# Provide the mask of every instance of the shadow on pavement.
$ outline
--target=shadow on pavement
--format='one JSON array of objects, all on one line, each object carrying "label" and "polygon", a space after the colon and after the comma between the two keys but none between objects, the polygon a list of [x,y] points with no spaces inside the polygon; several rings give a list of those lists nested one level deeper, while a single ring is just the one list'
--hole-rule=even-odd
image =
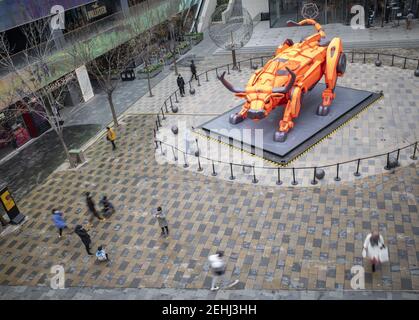
[{"label": "shadow on pavement", "polygon": [[[46,178],[66,160],[65,153],[55,131],[49,131],[38,139],[23,149],[11,159],[0,165],[0,185],[7,185],[17,200],[21,199],[31,190],[37,185],[42,183]],[[79,148],[98,132],[101,126],[96,124],[92,125],[77,125],[64,128],[64,138],[69,149]]]}]

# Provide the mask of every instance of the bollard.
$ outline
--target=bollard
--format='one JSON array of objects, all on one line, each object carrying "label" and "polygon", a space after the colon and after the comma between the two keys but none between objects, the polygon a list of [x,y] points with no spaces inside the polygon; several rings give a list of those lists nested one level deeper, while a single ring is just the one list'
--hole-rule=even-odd
[{"label": "bollard", "polygon": [[406,58],[405,56],[403,69],[406,69],[407,60],[407,56]]},{"label": "bollard", "polygon": [[160,120],[159,114],[157,114],[157,120],[160,127],[162,126]]},{"label": "bollard", "polygon": [[230,71],[229,64],[227,64],[227,69],[228,75],[230,75]]},{"label": "bollard", "polygon": [[351,63],[354,63],[354,52],[352,52],[352,56]]},{"label": "bollard", "polygon": [[[238,71],[241,72],[241,64],[242,63],[238,62]],[[418,65],[418,70],[419,68],[419,63]]]},{"label": "bollard", "polygon": [[[156,130],[157,129],[153,128],[153,133],[155,139],[156,137]],[[157,149],[157,148],[156,147],[156,149]]]},{"label": "bollard", "polygon": [[414,145],[414,149],[413,154],[410,158],[413,160],[417,160],[416,154],[418,142],[417,141]]},{"label": "bollard", "polygon": [[212,163],[212,176],[217,176],[217,174],[215,170],[215,165],[213,160]]},{"label": "bollard", "polygon": [[250,59],[250,68],[254,67],[253,66],[253,61],[251,57]]},{"label": "bollard", "polygon": [[335,178],[333,179],[338,182],[342,180],[341,179],[339,176],[339,168],[340,164],[338,162],[336,172],[337,173]]},{"label": "bollard", "polygon": [[174,161],[177,161],[178,159],[175,154],[175,152],[173,146],[171,146],[172,151],[174,159]]},{"label": "bollard", "polygon": [[189,89],[192,90],[191,80],[190,82],[189,80]]},{"label": "bollard", "polygon": [[363,56],[363,62],[365,65],[366,61],[366,54],[364,51]]},{"label": "bollard", "polygon": [[188,168],[189,166],[187,162],[187,159],[186,154],[187,153],[183,152],[184,162],[183,168],[184,166],[184,168]]},{"label": "bollard", "polygon": [[165,120],[165,115],[164,114],[163,107],[161,107],[162,119],[163,120]]},{"label": "bollard", "polygon": [[159,128],[157,120],[155,122],[157,130],[158,132]]},{"label": "bollard", "polygon": [[231,162],[230,165],[230,169],[231,173],[230,180],[234,180],[235,178],[233,172],[233,166]]},{"label": "bollard", "polygon": [[209,82],[208,73],[208,71],[206,71],[206,81]]},{"label": "bollard", "polygon": [[318,183],[318,181],[316,179],[316,168],[314,168],[314,172],[313,179],[311,182],[312,185],[317,185]]},{"label": "bollard", "polygon": [[392,61],[391,66],[394,66],[394,62],[395,56],[393,53],[392,57]]},{"label": "bollard", "polygon": [[261,66],[265,65],[264,64],[264,61],[262,56],[261,58]]},{"label": "bollard", "polygon": [[178,96],[177,95],[177,91],[175,91],[175,103],[179,103]]},{"label": "bollard", "polygon": [[169,98],[170,100],[170,105],[171,109],[173,109],[173,105],[172,96],[171,94]]},{"label": "bollard", "polygon": [[299,183],[296,181],[295,174],[295,168],[292,168],[293,174],[293,180],[291,184],[295,186],[296,185]]},{"label": "bollard", "polygon": [[282,185],[283,182],[281,181],[280,176],[280,168],[277,169],[277,174],[278,178],[276,184],[278,185]]},{"label": "bollard", "polygon": [[217,79],[219,75],[218,74],[218,68],[215,69],[216,73],[216,74]]},{"label": "bollard", "polygon": [[166,112],[167,113],[168,113],[167,100],[167,98],[164,103],[165,108]]},{"label": "bollard", "polygon": [[157,150],[158,149],[158,145],[157,140],[154,140],[156,146],[155,149]]},{"label": "bollard", "polygon": [[200,82],[200,76],[198,75],[197,77],[198,81],[197,79],[198,83],[198,87],[202,86],[201,85]]},{"label": "bollard", "polygon": [[357,162],[357,169],[355,173],[354,172],[354,176],[359,177],[361,175],[359,171],[360,165],[360,161],[362,160],[358,159]]},{"label": "bollard", "polygon": [[255,166],[253,165],[252,169],[253,167],[253,178],[252,183],[256,184],[257,182],[258,184],[258,181],[256,177],[255,170]]}]

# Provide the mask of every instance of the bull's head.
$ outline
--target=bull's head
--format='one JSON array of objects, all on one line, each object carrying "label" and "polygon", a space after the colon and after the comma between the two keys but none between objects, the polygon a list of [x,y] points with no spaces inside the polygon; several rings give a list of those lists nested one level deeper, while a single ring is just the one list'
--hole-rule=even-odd
[{"label": "bull's head", "polygon": [[237,97],[244,98],[246,99],[249,106],[247,117],[251,119],[260,119],[264,118],[273,107],[273,98],[281,98],[285,96],[291,89],[295,83],[296,77],[295,73],[288,68],[286,68],[291,77],[286,86],[277,88],[272,88],[272,90],[258,90],[253,88],[249,88],[246,90],[242,88],[237,88],[235,87],[225,79],[225,72],[220,76],[218,78],[228,90],[236,94]]}]

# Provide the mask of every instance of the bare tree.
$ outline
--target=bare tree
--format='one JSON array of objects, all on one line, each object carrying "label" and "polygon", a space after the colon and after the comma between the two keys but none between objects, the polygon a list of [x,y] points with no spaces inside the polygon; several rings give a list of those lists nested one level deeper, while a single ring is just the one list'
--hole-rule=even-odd
[{"label": "bare tree", "polygon": [[73,74],[64,77],[53,83],[49,83],[54,79],[54,72],[51,68],[54,57],[55,47],[53,36],[50,30],[49,19],[41,19],[30,24],[21,29],[25,37],[27,44],[27,49],[19,54],[19,59],[12,55],[12,49],[4,33],[0,35],[0,65],[5,72],[8,80],[8,91],[3,93],[0,98],[2,104],[6,106],[11,105],[9,109],[10,116],[16,116],[20,114],[28,112],[36,115],[42,118],[47,122],[57,135],[66,155],[71,167],[75,166],[70,156],[69,150],[63,136],[63,122],[58,111],[58,107],[64,99],[64,96],[67,92],[67,83],[74,80]]},{"label": "bare tree", "polygon": [[120,76],[128,67],[132,58],[131,44],[128,42],[121,45],[115,37],[115,35],[109,35],[110,47],[115,48],[96,58],[96,41],[86,41],[75,44],[71,50],[70,55],[74,58],[75,66],[86,65],[88,71],[90,76],[97,81],[102,90],[106,93],[115,126],[119,126],[116,113],[113,99],[113,95],[115,91],[121,83]]},{"label": "bare tree", "polygon": [[150,74],[151,54],[153,50],[153,35],[150,27],[148,27],[152,25],[152,19],[151,12],[148,8],[142,18],[138,18],[138,14],[133,13],[128,20],[129,24],[129,31],[132,36],[131,43],[132,49],[135,57],[140,57],[144,64],[145,70],[147,74],[148,87],[149,91],[149,96],[153,97]]}]

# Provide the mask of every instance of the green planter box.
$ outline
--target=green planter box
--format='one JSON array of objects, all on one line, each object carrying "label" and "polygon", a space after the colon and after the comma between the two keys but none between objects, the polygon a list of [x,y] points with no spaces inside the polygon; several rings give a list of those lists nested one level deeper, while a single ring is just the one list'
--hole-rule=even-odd
[{"label": "green planter box", "polygon": [[[163,69],[163,65],[160,65],[159,67],[155,69],[150,72],[150,78],[153,78],[159,74]],[[148,79],[147,71],[146,73],[144,69],[139,71],[138,71],[137,75],[137,79]]]}]

